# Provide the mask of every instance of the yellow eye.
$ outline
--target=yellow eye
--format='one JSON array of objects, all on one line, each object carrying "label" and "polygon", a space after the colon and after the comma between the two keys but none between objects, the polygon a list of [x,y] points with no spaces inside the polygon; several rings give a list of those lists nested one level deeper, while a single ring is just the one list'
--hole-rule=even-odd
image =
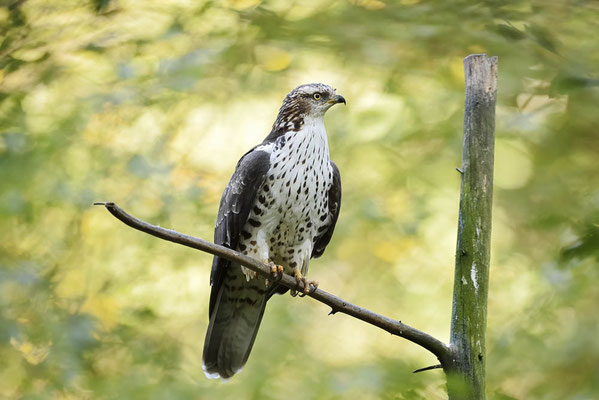
[{"label": "yellow eye", "polygon": [[314,99],[316,100],[320,100],[321,98],[321,94],[319,93],[315,93],[313,96]]}]

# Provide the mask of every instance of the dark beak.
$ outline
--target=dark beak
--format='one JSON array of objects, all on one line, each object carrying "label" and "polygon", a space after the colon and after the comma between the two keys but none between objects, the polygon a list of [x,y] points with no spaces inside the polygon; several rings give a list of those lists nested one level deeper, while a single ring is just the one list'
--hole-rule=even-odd
[{"label": "dark beak", "polygon": [[344,97],[340,95],[337,95],[333,97],[333,99],[335,102],[336,103],[344,103],[342,104],[346,105],[346,101]]}]

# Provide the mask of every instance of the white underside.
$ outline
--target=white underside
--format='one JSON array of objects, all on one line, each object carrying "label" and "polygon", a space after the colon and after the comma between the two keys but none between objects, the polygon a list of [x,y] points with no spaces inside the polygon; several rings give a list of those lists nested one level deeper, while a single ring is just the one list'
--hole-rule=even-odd
[{"label": "white underside", "polygon": [[[287,273],[291,273],[295,269],[306,275],[313,246],[313,239],[318,233],[318,228],[330,222],[328,215],[328,191],[332,182],[332,170],[330,164],[328,143],[323,118],[306,118],[302,127],[298,132],[285,133],[285,145],[281,147],[279,141],[255,149],[270,152],[271,169],[269,175],[274,174],[275,180],[266,179],[265,184],[269,186],[269,191],[265,193],[260,189],[258,193],[268,195],[268,203],[275,201],[268,208],[268,212],[260,218],[261,225],[257,228],[251,228],[252,237],[242,242],[249,247],[247,253],[263,261],[272,261],[284,267]],[[255,272],[242,267],[243,272],[248,280],[256,276]],[[324,213],[327,217],[323,222],[320,218]],[[274,245],[269,239],[276,238]]]}]

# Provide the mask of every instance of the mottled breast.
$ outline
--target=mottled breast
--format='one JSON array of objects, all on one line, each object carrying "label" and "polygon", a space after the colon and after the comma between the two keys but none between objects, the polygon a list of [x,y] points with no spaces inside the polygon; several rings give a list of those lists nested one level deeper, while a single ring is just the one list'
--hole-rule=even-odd
[{"label": "mottled breast", "polygon": [[328,192],[332,182],[332,168],[330,164],[326,134],[322,126],[322,133],[312,129],[303,129],[298,132],[290,132],[278,138],[275,142],[264,147],[263,151],[270,151],[270,169],[263,184],[259,190],[255,204],[251,212],[247,223],[242,231],[239,250],[265,261],[269,260],[284,266],[287,273],[292,273],[294,268],[299,268],[302,274],[306,273],[314,241],[329,225]]}]

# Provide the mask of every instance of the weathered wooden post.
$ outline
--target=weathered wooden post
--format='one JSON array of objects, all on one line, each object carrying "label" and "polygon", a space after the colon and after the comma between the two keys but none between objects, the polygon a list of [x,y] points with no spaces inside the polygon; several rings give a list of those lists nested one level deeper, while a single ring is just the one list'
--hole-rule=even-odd
[{"label": "weathered wooden post", "polygon": [[447,374],[449,398],[453,400],[460,399],[485,399],[485,368],[486,356],[485,349],[491,230],[493,181],[495,112],[498,57],[488,57],[483,54],[466,56],[464,63],[466,90],[462,165],[460,171],[462,176],[456,256],[450,344],[453,355],[451,364],[444,367]]}]

